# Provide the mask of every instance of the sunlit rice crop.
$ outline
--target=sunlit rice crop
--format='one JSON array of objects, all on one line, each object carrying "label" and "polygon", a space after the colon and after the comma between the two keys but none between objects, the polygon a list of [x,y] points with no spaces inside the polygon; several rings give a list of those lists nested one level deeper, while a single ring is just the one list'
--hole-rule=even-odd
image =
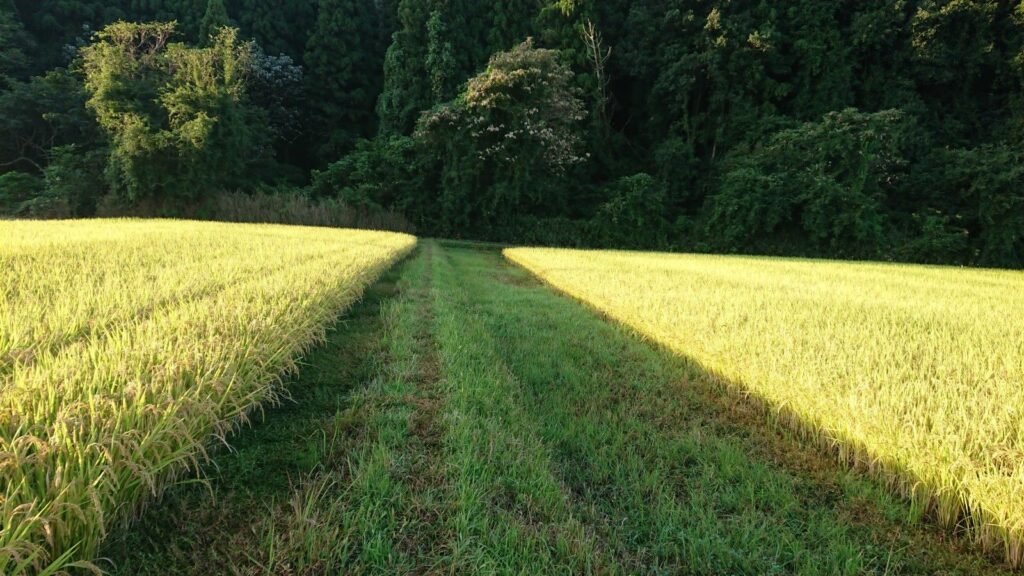
[{"label": "sunlit rice crop", "polygon": [[0,222],[0,519],[0,575],[62,570],[93,559],[107,530],[132,519],[171,483],[196,466],[210,440],[225,433],[256,409],[283,396],[278,377],[295,367],[296,358],[323,334],[330,321],[360,296],[364,288],[415,244],[415,238],[399,234],[261,225],[239,225],[162,221],[86,221],[46,223]]},{"label": "sunlit rice crop", "polygon": [[676,352],[690,358],[719,377],[763,400],[807,437],[829,446],[844,460],[873,471],[912,498],[913,503],[948,526],[965,528],[987,546],[1003,548],[1012,564],[1024,564],[1024,276],[1021,272],[759,258],[528,249],[506,250],[505,255],[560,290]]}]

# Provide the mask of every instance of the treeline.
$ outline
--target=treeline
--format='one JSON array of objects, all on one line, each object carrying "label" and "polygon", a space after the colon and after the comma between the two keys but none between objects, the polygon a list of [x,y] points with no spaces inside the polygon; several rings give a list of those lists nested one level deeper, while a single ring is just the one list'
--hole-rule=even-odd
[{"label": "treeline", "polygon": [[219,206],[223,190],[346,206],[360,213],[401,214],[423,234],[521,243],[778,254],[1022,267],[1024,254],[1024,7],[1007,0],[492,0],[114,0],[0,0],[0,211],[25,215],[114,213],[142,206],[166,215],[195,213],[196,206]]}]

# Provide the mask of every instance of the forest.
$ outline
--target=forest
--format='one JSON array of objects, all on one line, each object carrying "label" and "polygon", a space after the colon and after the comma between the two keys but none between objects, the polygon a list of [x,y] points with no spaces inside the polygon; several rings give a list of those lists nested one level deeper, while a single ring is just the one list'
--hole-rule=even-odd
[{"label": "forest", "polygon": [[538,245],[825,257],[1021,268],[1024,257],[1024,3],[1006,0],[170,0],[0,0],[0,217],[49,218],[134,215],[355,225],[415,231],[418,235]]}]

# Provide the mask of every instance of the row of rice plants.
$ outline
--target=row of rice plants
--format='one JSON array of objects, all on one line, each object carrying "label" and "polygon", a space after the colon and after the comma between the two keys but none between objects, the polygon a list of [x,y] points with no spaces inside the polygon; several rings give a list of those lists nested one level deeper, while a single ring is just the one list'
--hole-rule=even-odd
[{"label": "row of rice plants", "polygon": [[927,513],[953,529],[967,531],[989,548],[1001,549],[1013,565],[1024,564],[1024,275],[1020,272],[764,258],[526,249],[506,250],[506,256],[556,288],[697,363],[775,409],[781,420],[836,452],[845,462],[869,469],[911,498],[920,514]]},{"label": "row of rice plants", "polygon": [[280,375],[295,368],[298,356],[324,334],[325,327],[389,266],[415,246],[415,238],[398,234],[257,225],[99,221],[50,223],[0,222],[0,263],[5,269],[0,285],[0,356],[8,358],[0,376],[0,499],[0,574],[53,573],[79,566],[89,569],[107,530],[130,521],[165,488],[196,467],[210,441],[246,419],[253,410],[286,394],[278,384]]}]

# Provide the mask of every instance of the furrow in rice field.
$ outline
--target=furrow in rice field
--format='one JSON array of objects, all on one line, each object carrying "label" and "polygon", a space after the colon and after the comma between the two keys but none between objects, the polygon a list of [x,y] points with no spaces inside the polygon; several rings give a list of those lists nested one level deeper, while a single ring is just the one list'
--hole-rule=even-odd
[{"label": "furrow in rice field", "polygon": [[939,529],[913,522],[911,506],[867,476],[835,466],[827,453],[811,449],[764,418],[760,409],[696,365],[648,343],[534,280],[528,273],[505,262],[497,251],[425,242],[414,257],[391,273],[307,361],[308,367],[288,386],[295,398],[235,437],[236,452],[219,452],[208,470],[210,487],[180,487],[141,520],[138,531],[115,538],[106,551],[119,574],[740,574],[1002,574],[1010,571],[963,540],[947,538]]}]

